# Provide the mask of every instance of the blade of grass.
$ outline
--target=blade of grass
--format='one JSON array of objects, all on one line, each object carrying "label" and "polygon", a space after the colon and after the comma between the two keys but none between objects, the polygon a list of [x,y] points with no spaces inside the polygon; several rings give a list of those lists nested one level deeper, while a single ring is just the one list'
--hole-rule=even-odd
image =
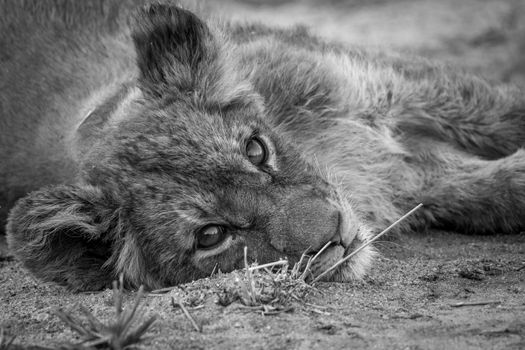
[{"label": "blade of grass", "polygon": [[60,309],[55,310],[55,314],[65,323],[84,338],[78,345],[88,346],[103,346],[111,349],[120,350],[136,344],[144,340],[142,336],[151,326],[157,317],[151,316],[147,321],[143,322],[134,330],[130,330],[131,326],[141,318],[143,314],[144,307],[139,307],[143,294],[143,286],[140,287],[134,304],[132,308],[123,309],[123,284],[121,279],[119,287],[117,283],[113,284],[113,290],[115,294],[113,297],[114,307],[116,315],[115,320],[107,324],[100,322],[85,306],[80,306],[80,312],[83,317],[76,317]]},{"label": "blade of grass", "polygon": [[309,270],[310,272],[310,267],[314,260],[317,259],[318,256],[332,244],[332,242],[327,242],[314,256],[313,258],[309,259],[307,265],[300,278],[304,280],[306,277]]},{"label": "blade of grass", "polygon": [[170,292],[179,286],[169,286],[171,287],[167,287],[158,289],[152,291],[147,295],[150,295],[165,294]]},{"label": "blade of grass", "polygon": [[0,328],[0,349],[5,350],[9,350],[14,341],[16,337],[17,336],[14,336],[8,337],[5,332],[5,330],[4,328]]},{"label": "blade of grass", "polygon": [[[112,282],[113,288],[113,300],[116,312],[117,319],[118,318],[119,318],[122,312],[122,291],[121,289],[119,293],[119,286],[117,281],[116,280]],[[122,283],[122,273],[119,277],[120,282]],[[119,285],[122,286],[122,284]]]},{"label": "blade of grass", "polygon": [[245,246],[244,249],[244,261],[246,272],[246,276],[249,290],[247,291],[250,299],[250,303],[254,305],[256,304],[257,300],[256,301],[256,296],[255,287],[250,268],[249,267],[247,259],[247,246]]},{"label": "blade of grass", "polygon": [[83,314],[88,322],[90,328],[89,331],[95,333],[99,330],[104,329],[105,325],[103,324],[97,319],[95,317],[87,308],[82,305],[79,306],[79,311]]},{"label": "blade of grass", "polygon": [[305,257],[307,256],[307,252],[310,248],[309,246],[302,254],[298,263],[296,263],[292,269],[291,274],[292,278],[294,278],[298,277],[299,272],[302,265]]},{"label": "blade of grass", "polygon": [[251,272],[259,269],[264,269],[270,267],[286,265],[288,264],[288,261],[286,260],[280,260],[278,261],[269,263],[255,266],[249,268]]},{"label": "blade of grass", "polygon": [[53,311],[55,315],[59,317],[62,321],[75,331],[84,337],[90,337],[91,335],[89,331],[83,326],[81,321],[73,316],[65,312],[61,309],[57,309]]},{"label": "blade of grass", "polygon": [[202,332],[202,330],[201,328],[196,322],[184,305],[181,302],[177,301],[176,303],[173,297],[171,298],[172,306],[178,306],[183,312],[186,317],[190,322],[197,332]]},{"label": "blade of grass", "polygon": [[218,267],[218,263],[217,262],[214,266],[214,267],[210,275],[210,277],[213,277],[216,272]]}]

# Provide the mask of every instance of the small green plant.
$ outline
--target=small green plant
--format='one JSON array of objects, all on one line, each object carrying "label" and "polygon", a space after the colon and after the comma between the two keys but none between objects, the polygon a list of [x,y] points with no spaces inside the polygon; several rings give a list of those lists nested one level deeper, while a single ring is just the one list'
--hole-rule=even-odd
[{"label": "small green plant", "polygon": [[66,312],[60,309],[55,311],[57,316],[72,329],[78,333],[84,340],[80,343],[71,346],[77,349],[79,345],[85,348],[105,348],[113,350],[122,350],[132,348],[137,344],[144,340],[143,336],[151,326],[155,320],[156,316],[151,317],[133,330],[131,330],[132,325],[138,321],[144,314],[143,308],[139,308],[140,303],[144,294],[143,287],[140,287],[132,307],[123,310],[123,284],[121,276],[120,283],[113,281],[113,300],[115,308],[115,320],[106,324],[102,323],[88,310],[84,306],[80,305],[79,310],[82,316],[73,316],[70,311]]}]

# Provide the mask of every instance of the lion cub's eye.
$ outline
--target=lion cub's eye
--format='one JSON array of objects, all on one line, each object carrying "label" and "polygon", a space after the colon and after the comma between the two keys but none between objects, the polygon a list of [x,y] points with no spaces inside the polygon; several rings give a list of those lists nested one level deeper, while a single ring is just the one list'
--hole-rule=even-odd
[{"label": "lion cub's eye", "polygon": [[205,226],[197,232],[197,248],[203,249],[207,249],[212,248],[221,242],[227,237],[226,230],[223,226],[212,225]]},{"label": "lion cub's eye", "polygon": [[258,138],[251,138],[246,145],[246,155],[252,164],[256,165],[260,165],[266,162],[267,158],[267,151],[265,146],[263,142]]}]

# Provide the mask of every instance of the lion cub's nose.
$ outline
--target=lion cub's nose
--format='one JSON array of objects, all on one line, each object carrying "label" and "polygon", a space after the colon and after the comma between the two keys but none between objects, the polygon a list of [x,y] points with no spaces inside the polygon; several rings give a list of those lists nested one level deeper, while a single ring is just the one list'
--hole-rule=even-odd
[{"label": "lion cub's nose", "polygon": [[283,206],[276,216],[270,219],[271,223],[269,229],[270,243],[273,247],[286,254],[301,254],[307,250],[314,251],[321,249],[328,242],[341,243],[340,227],[342,218],[340,211],[324,199],[312,196],[290,196],[285,202]]}]

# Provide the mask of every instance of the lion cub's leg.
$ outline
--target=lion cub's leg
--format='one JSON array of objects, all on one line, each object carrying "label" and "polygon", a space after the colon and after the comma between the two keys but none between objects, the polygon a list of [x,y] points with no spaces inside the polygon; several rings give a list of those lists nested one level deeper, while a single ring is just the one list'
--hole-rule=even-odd
[{"label": "lion cub's leg", "polygon": [[506,232],[510,233],[525,229],[525,150],[520,149],[513,154],[507,157],[495,160],[484,160],[477,158],[464,158],[462,163],[455,167],[447,164],[448,170],[441,174],[436,178],[430,176],[429,186],[424,189],[420,197],[425,206],[424,212],[427,220],[438,226],[443,226],[469,233],[489,233]]},{"label": "lion cub's leg", "polygon": [[[450,77],[444,76],[438,81],[429,81],[427,86],[421,89],[425,92],[416,98],[407,97],[408,102],[404,104],[396,122],[396,130],[400,131],[403,136],[405,144],[411,140],[415,140],[414,147],[417,152],[422,145],[418,142],[423,138],[426,143],[430,139],[440,142],[448,143],[457,149],[487,159],[496,159],[511,155],[520,148],[525,146],[525,105],[524,92],[520,89],[507,86],[492,86],[479,78],[460,75]],[[413,94],[418,95],[415,90]]]}]

